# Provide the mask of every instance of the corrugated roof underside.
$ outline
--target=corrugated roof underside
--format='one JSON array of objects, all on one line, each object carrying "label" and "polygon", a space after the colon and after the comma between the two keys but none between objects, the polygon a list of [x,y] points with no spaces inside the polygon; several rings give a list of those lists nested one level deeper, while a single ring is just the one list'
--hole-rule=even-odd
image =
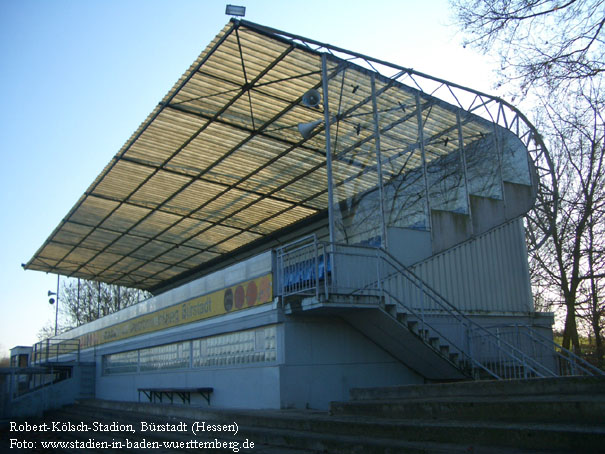
[{"label": "corrugated roof underside", "polygon": [[113,159],[26,267],[140,288],[151,288],[167,280],[326,208],[325,180],[325,165],[320,138],[307,141],[302,147],[296,124],[314,120],[318,113],[300,105],[298,101],[306,91],[321,84],[320,57],[275,40],[271,40],[243,27],[236,29],[231,22],[219,34]]},{"label": "corrugated roof underside", "polygon": [[[299,100],[311,87],[321,91],[321,55],[281,39],[273,38],[247,27],[231,22],[223,29],[111,161],[28,264],[27,268],[139,288],[148,289],[199,267],[205,263],[326,209],[328,205],[323,127],[318,127],[313,137],[303,140],[297,129],[298,124],[323,119],[323,109],[304,107]],[[381,134],[384,162],[406,159],[421,165],[419,150],[411,157],[395,151],[418,143],[417,115],[395,112],[391,106],[407,104],[413,112],[416,101],[413,92],[381,81],[378,105],[388,126]],[[423,115],[427,159],[435,159],[456,149],[456,114],[451,110],[427,102]],[[363,71],[353,72],[360,89],[348,94],[347,101],[353,109],[368,109],[371,91],[370,78]],[[339,163],[334,175],[335,184],[359,174],[364,162]],[[341,148],[363,146],[364,135],[340,138]],[[344,62],[331,57],[328,72],[340,70]],[[331,96],[330,111],[344,112],[336,96]],[[485,127],[478,123],[473,126],[478,132]],[[433,146],[432,138],[439,139],[439,146]]]}]

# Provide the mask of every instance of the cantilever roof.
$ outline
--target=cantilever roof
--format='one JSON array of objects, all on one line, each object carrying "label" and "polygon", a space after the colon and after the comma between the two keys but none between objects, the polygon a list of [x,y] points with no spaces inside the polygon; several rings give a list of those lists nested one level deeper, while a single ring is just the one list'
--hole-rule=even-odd
[{"label": "cantilever roof", "polygon": [[[360,71],[379,73],[384,91],[392,86],[386,81],[409,77],[408,85],[417,85],[418,77],[442,87],[444,83],[392,65],[244,21],[229,22],[175,85],[95,180],[25,267],[31,269],[145,289],[157,288],[167,281],[192,272],[210,261],[328,208],[324,126],[317,127],[310,139],[303,139],[297,129],[298,124],[323,119],[323,109],[303,106],[301,99],[308,89],[322,89],[321,54],[328,52],[331,70],[343,65],[358,65]],[[435,106],[432,136],[442,139],[449,134],[456,121],[455,111],[442,103]],[[485,109],[495,99],[476,93],[451,85],[445,85],[458,105],[462,96],[472,94],[467,110]],[[350,105],[367,106],[371,89],[369,77],[358,82],[361,88],[348,94]],[[407,141],[405,128],[398,128],[382,139],[400,143]],[[386,77],[378,70],[379,65],[393,72]],[[431,152],[430,138],[425,140],[429,156]],[[479,134],[486,122],[475,124]],[[411,138],[417,125],[410,122]],[[338,99],[330,99],[339,112]],[[440,146],[441,154],[447,152],[447,147]],[[419,93],[427,90],[418,86]]]}]

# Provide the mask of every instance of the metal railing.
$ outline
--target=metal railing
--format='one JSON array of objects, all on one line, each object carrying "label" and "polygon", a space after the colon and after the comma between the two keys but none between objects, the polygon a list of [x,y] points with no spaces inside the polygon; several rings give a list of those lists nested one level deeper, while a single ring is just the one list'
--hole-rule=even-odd
[{"label": "metal railing", "polygon": [[[393,317],[402,314],[410,321],[414,323],[421,338],[430,346],[428,339],[437,337],[448,345],[450,353],[457,353],[457,366],[475,378],[486,378],[504,379],[586,374],[590,375],[603,374],[600,370],[585,365],[582,359],[560,347],[552,346],[552,358],[546,358],[544,353],[536,355],[522,343],[516,343],[488,329],[472,320],[386,251],[372,247],[344,245],[318,241],[314,234],[277,249],[278,293],[283,300],[294,295],[309,296],[328,302],[330,295],[349,296],[374,296],[377,306]],[[528,327],[524,334],[534,351],[540,344],[544,352],[548,343],[536,332]],[[447,333],[435,326],[434,316],[447,315],[448,324]],[[395,308],[395,314],[388,309]]]},{"label": "metal railing", "polygon": [[281,296],[286,297],[295,295],[306,296],[314,296],[319,300],[322,296],[327,298],[331,274],[331,264],[326,244],[318,241],[314,234],[300,239],[276,250],[278,287]]},{"label": "metal railing", "polygon": [[[497,325],[484,328],[493,333],[497,338],[505,341],[510,344],[514,345],[520,350],[524,351],[539,362],[545,365],[558,376],[581,376],[604,375],[602,371],[579,356],[563,347],[554,341],[550,337],[543,334],[536,328],[523,324],[510,324],[506,325]],[[475,341],[478,344],[484,336],[483,332],[470,335]]]},{"label": "metal railing", "polygon": [[9,401],[13,399],[70,378],[72,377],[72,366],[60,365],[52,365],[52,363],[44,367],[10,368],[0,370],[0,394],[2,398]]},{"label": "metal railing", "polygon": [[34,345],[32,356],[32,364],[41,364],[51,362],[65,362],[74,361],[79,362],[80,358],[80,339],[62,339],[50,338],[39,342]]}]

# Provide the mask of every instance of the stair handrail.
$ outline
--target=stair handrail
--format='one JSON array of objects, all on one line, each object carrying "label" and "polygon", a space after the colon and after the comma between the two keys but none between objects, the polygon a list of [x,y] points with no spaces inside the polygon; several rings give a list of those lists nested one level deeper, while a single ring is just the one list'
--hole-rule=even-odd
[{"label": "stair handrail", "polygon": [[533,342],[537,342],[541,345],[552,349],[553,354],[559,359],[568,363],[571,369],[579,368],[586,375],[605,375],[605,372],[578,355],[562,346],[553,340],[526,324],[509,324],[505,325],[498,325],[486,328],[514,328],[517,330],[521,329],[524,331],[517,331],[530,338]]},{"label": "stair handrail", "polygon": [[[405,278],[460,323],[468,330],[480,330],[485,334],[489,340],[491,345],[504,354],[511,360],[523,366],[525,374],[532,372],[540,376],[556,376],[556,373],[531,357],[508,342],[504,342],[463,313],[425,281],[394,257],[387,251],[380,249],[381,258],[390,264],[399,274]],[[473,356],[472,349],[469,344],[468,352],[462,347],[444,336],[444,339],[471,360],[473,365],[482,369],[496,378],[501,379],[500,375],[490,367]],[[423,321],[429,328],[441,336],[443,336],[437,329]],[[404,308],[409,311],[411,308],[403,303],[398,299],[395,300]]]},{"label": "stair handrail", "polygon": [[[523,367],[525,377],[529,371],[541,377],[548,376],[557,376],[557,373],[531,357],[508,342],[503,341],[487,330],[481,325],[475,322],[460,310],[391,254],[383,249],[362,245],[350,245],[338,243],[334,243],[330,253],[336,253],[337,248],[346,249],[364,249],[375,252],[377,256],[390,265],[402,276],[455,319],[459,321],[466,329],[472,328],[484,333],[491,345],[515,363]],[[471,345],[466,349],[447,338],[435,328],[424,321],[424,317],[422,317],[423,324],[444,338],[462,354],[471,361],[472,365],[486,371],[495,378],[499,379],[503,378],[497,372],[473,356]],[[412,309],[397,298],[393,298],[402,307],[406,310],[414,313]]]},{"label": "stair handrail", "polygon": [[[475,367],[482,369],[496,379],[500,379],[500,376],[477,360],[463,349],[457,345],[457,343],[453,341],[439,330],[425,321],[423,316],[419,314],[412,308],[407,306],[395,295],[391,292],[383,288],[384,293],[385,293],[400,306],[404,308],[422,321],[423,328],[428,327],[433,332],[455,349],[458,354],[462,356],[464,360],[471,363]],[[421,337],[422,341],[426,343],[426,341]],[[428,342],[428,346],[432,347]]]},{"label": "stair handrail", "polygon": [[[537,331],[526,325],[523,325],[526,331],[525,335],[529,336],[533,336],[532,340],[537,341],[546,346],[552,347],[552,353],[560,359],[569,363],[572,368],[579,367],[581,371],[588,375],[605,375],[605,373],[592,365],[582,358],[553,341],[547,338]],[[391,259],[404,270],[416,279],[423,283],[423,287],[431,292],[462,318],[470,323],[473,330],[477,330],[493,339],[495,337],[500,344],[504,342],[499,339],[484,326],[473,321],[411,270],[400,262],[387,251],[382,250],[382,253]],[[506,346],[516,352],[521,354],[525,360],[529,360],[533,364],[541,369],[546,369],[553,375],[558,376],[559,374],[555,371],[551,371],[545,366],[509,343],[504,341]],[[560,355],[557,349],[565,353]],[[430,297],[439,304],[431,295],[427,295]],[[447,311],[452,315],[452,311]],[[573,358],[574,364],[570,358]]]},{"label": "stair handrail", "polygon": [[[481,369],[498,379],[503,378],[488,365],[481,362],[473,355],[471,343],[465,348],[454,342],[424,320],[424,314],[418,314],[416,310],[402,301],[385,287],[386,281],[395,275],[400,275],[443,310],[456,320],[467,330],[467,334],[473,331],[481,334],[486,341],[500,354],[504,355],[511,364],[521,367],[525,375],[532,373],[538,376],[559,376],[557,372],[544,365],[510,343],[501,339],[483,326],[475,322],[390,253],[382,249],[365,245],[352,245],[319,241],[315,235],[310,235],[278,249],[278,273],[281,284],[283,284],[283,275],[284,261],[290,252],[296,252],[306,248],[313,251],[313,264],[315,271],[312,288],[306,289],[314,292],[316,297],[319,297],[320,287],[319,275],[317,269],[319,259],[318,254],[321,249],[325,264],[329,258],[325,256],[350,253],[352,249],[360,249],[372,252],[368,257],[374,256],[379,260],[391,267],[395,272],[382,276],[378,273],[376,282],[365,286],[366,291],[373,285],[382,294],[387,295],[407,312],[419,318],[426,327],[446,341],[468,362],[471,367]],[[326,298],[329,292],[326,272],[326,278],[324,282]],[[282,296],[288,296],[286,291],[278,286],[278,293]],[[365,289],[361,287],[350,294],[358,294]],[[594,373],[600,373],[590,366],[588,369]],[[334,283],[338,289],[338,281]],[[582,369],[585,373],[589,373],[586,369]],[[424,313],[424,304],[421,308]],[[497,364],[503,364],[499,360]]]},{"label": "stair handrail", "polygon": [[[416,275],[385,250],[365,245],[351,245],[339,243],[332,243],[321,241],[323,250],[329,250],[328,255],[350,254],[352,249],[359,249],[371,252],[373,254],[364,256],[380,259],[391,266],[397,273],[409,281],[425,295],[434,301],[466,328],[472,326],[481,327],[460,311],[424,281]],[[502,378],[498,373],[475,358],[472,353],[472,348],[465,349],[450,339],[433,326],[426,323],[424,315],[418,315],[414,309],[406,305],[390,292],[389,296],[408,312],[418,317],[422,324],[445,340],[475,367],[484,370],[496,379]],[[503,344],[507,347],[506,356],[512,361],[523,365],[525,373],[532,372],[539,376],[556,376],[556,373],[550,370],[524,353],[508,343]],[[382,283],[394,274],[387,276],[382,276],[378,273],[374,284],[379,292],[387,291]],[[487,332],[491,344],[499,350],[504,351],[501,340],[496,339],[491,333]],[[359,288],[349,294],[357,294],[370,288],[368,286]],[[339,287],[338,276],[334,286]],[[543,372],[537,370],[542,368]]]}]

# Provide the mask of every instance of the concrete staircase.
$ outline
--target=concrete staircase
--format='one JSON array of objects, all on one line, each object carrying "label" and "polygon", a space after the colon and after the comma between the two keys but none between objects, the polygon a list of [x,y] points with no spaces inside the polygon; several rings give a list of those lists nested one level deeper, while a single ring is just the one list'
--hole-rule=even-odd
[{"label": "concrete staircase", "polygon": [[[535,192],[532,186],[502,181],[500,197],[486,197],[470,192],[468,202],[468,209],[466,213],[431,209],[432,232],[425,232],[420,255],[403,260],[400,254],[383,251],[379,260],[376,252],[352,245],[349,252],[340,246],[336,247],[332,274],[336,286],[327,297],[323,295],[323,289],[319,289],[317,295],[309,296],[303,292],[282,297],[287,314],[305,313],[321,315],[327,313],[340,316],[356,329],[428,381],[448,381],[471,378],[504,378],[480,358],[471,357],[465,334],[478,327],[449,301],[434,291],[428,283],[411,272],[410,265],[423,262],[458,244],[478,241],[495,227],[518,218],[531,209],[535,199]],[[294,243],[292,258],[288,257],[290,245],[282,247],[277,254],[291,267],[303,269],[302,262],[308,267],[306,275],[313,276],[313,269],[323,267],[326,257],[313,257],[319,249],[315,238],[313,243],[299,240]],[[497,368],[507,367],[517,376],[552,376],[522,352],[518,352],[512,345],[506,345],[501,356],[509,366],[495,364]],[[441,327],[434,326],[421,307],[425,307],[434,314],[446,316],[458,323],[455,336],[443,332]],[[494,351],[500,348],[499,341],[488,337],[485,344]],[[382,270],[380,277],[364,279],[376,269]],[[360,286],[355,288],[356,279],[351,276],[359,277]],[[413,239],[402,237],[397,240],[403,242]],[[309,290],[314,290],[311,276]],[[339,260],[339,250],[343,251]]]},{"label": "concrete staircase", "polygon": [[351,390],[350,402],[334,402],[331,406],[331,414],[337,416],[378,417],[396,421],[414,421],[420,429],[413,435],[414,439],[439,442],[452,441],[470,446],[468,452],[489,452],[493,449],[500,448],[514,452],[519,449],[549,452],[572,452],[577,453],[602,452],[605,445],[605,377],[567,377],[557,378],[504,381],[463,382],[444,384],[419,385]]},{"label": "concrete staircase", "polygon": [[459,354],[450,350],[451,346],[426,325],[422,325],[421,321],[397,309],[396,305],[392,303],[384,305],[378,309],[369,309],[343,312],[341,316],[350,324],[402,362],[430,381],[459,380],[471,377],[465,371]]},{"label": "concrete staircase", "polygon": [[[378,454],[415,453],[598,453],[605,447],[605,379],[595,377],[577,378],[541,379],[520,381],[470,382],[352,390],[350,402],[333,402],[330,413],[310,411],[276,410],[239,410],[199,408],[189,406],[88,400],[47,413],[44,421],[58,421],[89,425],[89,430],[52,433],[28,433],[36,440],[86,441],[107,442],[109,446],[86,452],[144,452],[133,443],[157,444],[157,448],[149,451],[158,453],[187,452],[235,452],[233,442],[238,442],[238,451],[260,454],[361,453]],[[194,422],[216,425],[237,425],[237,433],[201,431],[196,435],[190,430]],[[141,421],[160,424],[186,424],[186,431],[141,431]],[[223,449],[186,447],[186,442],[228,442]],[[114,431],[93,431],[94,422],[109,425],[115,422]],[[178,449],[162,444],[165,442],[183,442]],[[68,447],[47,452],[79,452]],[[243,442],[254,442],[254,448],[243,448]],[[135,432],[123,431],[131,425]]]}]

